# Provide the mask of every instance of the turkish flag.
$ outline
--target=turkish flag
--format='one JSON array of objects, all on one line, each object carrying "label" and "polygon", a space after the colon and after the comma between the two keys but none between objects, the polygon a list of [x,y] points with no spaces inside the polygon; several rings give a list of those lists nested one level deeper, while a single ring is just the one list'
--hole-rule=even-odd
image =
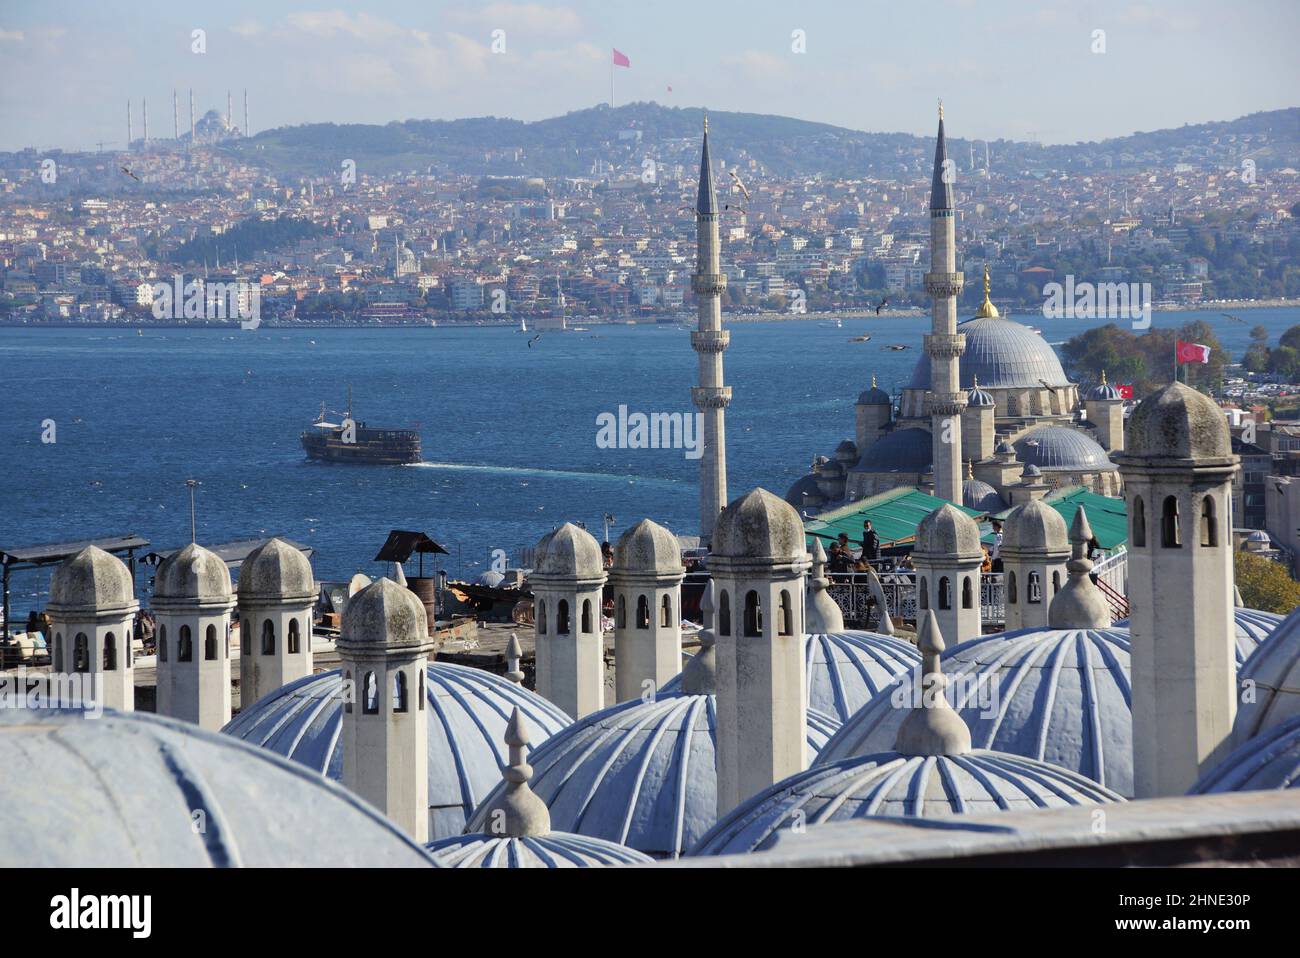
[{"label": "turkish flag", "polygon": [[1133,399],[1133,387],[1130,383],[1129,385],[1120,385],[1117,387],[1122,399],[1129,400]]},{"label": "turkish flag", "polygon": [[630,61],[628,57],[616,49],[612,49],[612,61],[614,66],[629,67],[630,69]]},{"label": "turkish flag", "polygon": [[1193,363],[1208,364],[1210,359],[1210,347],[1203,345],[1177,340],[1177,363]]}]

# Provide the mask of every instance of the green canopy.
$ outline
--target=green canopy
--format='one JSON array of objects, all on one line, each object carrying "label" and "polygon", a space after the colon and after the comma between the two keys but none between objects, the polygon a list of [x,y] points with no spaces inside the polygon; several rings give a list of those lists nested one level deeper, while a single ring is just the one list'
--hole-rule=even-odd
[{"label": "green canopy", "polygon": [[[864,520],[871,521],[883,547],[910,542],[915,536],[917,526],[925,516],[947,503],[947,500],[929,495],[912,488],[900,487],[824,513],[804,522],[809,546],[815,537],[826,543],[836,540],[840,533],[846,533],[851,543],[856,546],[861,544]],[[957,504],[958,509],[973,518],[984,514]]]},{"label": "green canopy", "polygon": [[[1126,543],[1128,530],[1126,500],[1107,497],[1092,492],[1081,486],[1074,486],[1050,493],[1043,501],[1061,514],[1068,528],[1073,521],[1078,507],[1082,505],[1095,537],[1103,550],[1110,551]],[[994,518],[1004,519],[1011,509],[998,513]]]}]

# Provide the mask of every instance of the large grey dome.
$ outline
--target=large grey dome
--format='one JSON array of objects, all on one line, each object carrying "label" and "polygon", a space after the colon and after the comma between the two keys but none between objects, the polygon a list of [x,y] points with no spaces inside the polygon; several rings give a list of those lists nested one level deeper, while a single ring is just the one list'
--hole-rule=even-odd
[{"label": "large grey dome", "polygon": [[[1257,649],[1269,639],[1284,620],[1283,616],[1273,613],[1241,607],[1234,609],[1234,619],[1235,659],[1239,672]],[[1112,628],[1130,629],[1131,620],[1126,618],[1114,622]]]},{"label": "large grey dome", "polygon": [[57,566],[51,578],[49,608],[50,613],[63,616],[92,613],[126,612],[135,606],[134,585],[128,568],[121,560],[97,546],[90,545]]},{"label": "large grey dome", "polygon": [[[970,729],[972,745],[1044,761],[1071,770],[1128,797],[1133,793],[1130,642],[1128,630],[1028,629],[975,638],[946,649],[942,655],[950,702]],[[817,764],[892,750],[900,726],[909,712],[895,701],[912,702],[916,670],[901,676],[896,687],[880,694],[845,723],[818,757]]]},{"label": "large grey dome", "polygon": [[816,505],[821,501],[822,495],[816,475],[810,473],[797,480],[789,489],[784,497],[787,502],[797,509],[801,509],[808,504],[808,500],[813,500],[812,504]]},{"label": "large grey dome", "polygon": [[240,567],[238,579],[238,595],[241,602],[256,601],[305,601],[316,596],[316,587],[310,562],[300,550],[279,538],[271,538],[258,547],[246,557]]},{"label": "large grey dome", "polygon": [[553,832],[546,835],[515,838],[478,833],[449,837],[426,845],[428,851],[441,866],[456,868],[554,868],[608,866],[653,862],[650,857],[633,849],[600,839],[565,833]]},{"label": "large grey dome", "polygon": [[154,600],[157,605],[160,599],[165,602],[180,601],[184,602],[217,603],[229,602],[232,598],[231,580],[228,567],[216,554],[201,546],[192,543],[170,554],[159,566],[154,579]]},{"label": "large grey dome", "polygon": [[1264,731],[1300,714],[1300,607],[1285,618],[1238,670],[1238,708],[1233,730],[1233,745],[1240,745]]},{"label": "large grey dome", "polygon": [[[1021,387],[1040,389],[1044,381],[1054,388],[1071,385],[1054,350],[1041,336],[1025,326],[1002,318],[977,318],[959,324],[956,331],[966,336],[966,346],[960,362],[960,389],[967,390],[973,388],[977,378],[980,389]],[[908,389],[930,389],[931,385],[929,358],[922,355],[915,368]]]},{"label": "large grey dome", "polygon": [[1112,471],[1117,468],[1100,445],[1088,435],[1071,427],[1045,425],[1030,430],[1019,437],[1014,444],[1018,460],[1046,472],[1060,471],[1077,472],[1099,472]]},{"label": "large grey dome", "polygon": [[891,472],[922,473],[930,465],[933,453],[931,433],[923,429],[908,427],[891,431],[871,445],[861,457],[857,469],[866,472]]},{"label": "large grey dome", "polygon": [[1198,780],[1188,794],[1205,794],[1243,791],[1300,788],[1300,715],[1296,715],[1250,739],[1237,748]]},{"label": "large grey dome", "polygon": [[9,867],[98,868],[432,866],[425,852],[363,800],[302,766],[189,723],[146,714],[107,711],[95,721],[68,710],[0,709],[0,807],[5,808],[5,827],[0,830],[0,861]]}]

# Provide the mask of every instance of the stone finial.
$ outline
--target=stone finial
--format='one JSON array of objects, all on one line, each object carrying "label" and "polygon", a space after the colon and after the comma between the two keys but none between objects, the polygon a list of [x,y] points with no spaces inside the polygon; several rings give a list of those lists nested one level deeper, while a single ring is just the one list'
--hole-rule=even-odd
[{"label": "stone finial", "polygon": [[947,681],[942,671],[941,660],[944,642],[933,610],[927,610],[919,626],[918,644],[922,655],[921,696],[900,726],[894,748],[903,755],[918,756],[958,755],[970,752],[972,747],[969,728],[948,702],[945,693]]},{"label": "stone finial", "polygon": [[1111,626],[1112,620],[1109,606],[1104,596],[1089,576],[1094,564],[1088,557],[1088,546],[1094,537],[1084,509],[1079,505],[1070,528],[1071,558],[1066,564],[1069,580],[1053,598],[1049,607],[1048,624],[1052,629],[1103,629]]},{"label": "stone finial", "polygon": [[391,571],[390,578],[399,585],[406,587],[408,584],[401,563],[395,561],[391,563]]},{"label": "stone finial", "polygon": [[508,763],[503,769],[503,777],[506,783],[505,790],[488,814],[487,825],[490,833],[497,837],[517,838],[546,835],[552,830],[548,806],[531,789],[528,784],[533,771],[526,758],[529,739],[527,727],[520,710],[516,705],[507,726],[505,740],[509,749]]},{"label": "stone finial", "polygon": [[506,658],[507,670],[504,677],[515,685],[522,685],[524,674],[521,668],[522,650],[517,634],[512,632],[506,649]]},{"label": "stone finial", "polygon": [[845,629],[842,612],[828,592],[829,583],[824,574],[826,555],[820,539],[814,538],[812,553],[812,574],[809,584],[812,591],[811,601],[807,605],[805,616],[805,623],[807,631],[814,634],[824,634],[840,632]]},{"label": "stone finial", "polygon": [[696,655],[687,663],[682,672],[682,691],[690,695],[716,694],[716,637],[714,632],[715,590],[714,580],[710,579],[701,601],[703,628],[699,634],[700,648]]}]

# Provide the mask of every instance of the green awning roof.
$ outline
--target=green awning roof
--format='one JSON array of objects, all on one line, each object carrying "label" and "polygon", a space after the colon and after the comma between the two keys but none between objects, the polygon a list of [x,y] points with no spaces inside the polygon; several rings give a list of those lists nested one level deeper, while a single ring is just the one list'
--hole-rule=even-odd
[{"label": "green awning roof", "polygon": [[[1081,486],[1075,486],[1052,493],[1045,497],[1044,502],[1060,513],[1069,527],[1079,506],[1083,506],[1094,535],[1102,549],[1108,551],[1126,543],[1128,528],[1126,504],[1125,500],[1107,497],[1092,492]],[[1011,509],[996,514],[995,518],[1004,519]]]},{"label": "green awning roof", "polygon": [[[835,540],[840,533],[846,533],[854,547],[861,544],[864,520],[869,519],[880,538],[881,546],[886,547],[911,541],[915,536],[917,526],[924,517],[946,503],[944,499],[928,495],[913,488],[901,487],[825,513],[804,522],[809,546],[814,537],[828,543]],[[984,514],[957,504],[962,512],[973,517]]]}]

